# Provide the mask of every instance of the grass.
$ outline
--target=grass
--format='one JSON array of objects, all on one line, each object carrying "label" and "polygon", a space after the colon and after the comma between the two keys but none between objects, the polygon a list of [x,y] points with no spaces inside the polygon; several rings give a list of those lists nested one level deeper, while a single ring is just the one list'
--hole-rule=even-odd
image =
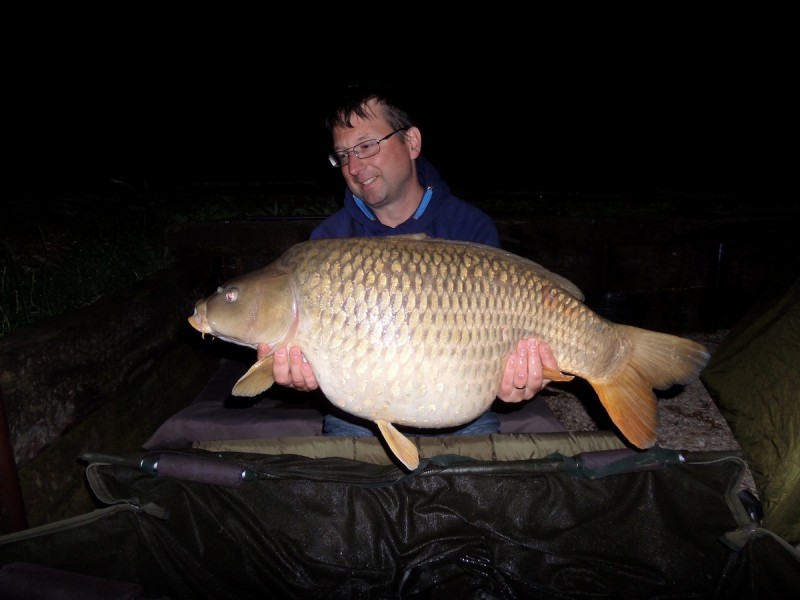
[{"label": "grass", "polygon": [[268,191],[258,186],[244,186],[233,192],[226,186],[194,186],[157,193],[134,189],[120,182],[111,186],[100,191],[62,196],[33,196],[19,197],[12,201],[0,226],[0,337],[51,317],[88,305],[173,263],[175,258],[169,251],[167,232],[171,226],[189,222],[230,219],[302,216],[325,216],[340,206],[333,198]]},{"label": "grass", "polygon": [[80,202],[85,210],[72,212],[62,204],[54,214],[44,208],[16,219],[16,228],[4,235],[0,259],[0,335],[5,335],[18,328],[95,302],[106,294],[119,289],[171,263],[172,259],[165,244],[163,215],[151,207],[132,207],[127,211],[114,212],[97,199],[97,202]]}]

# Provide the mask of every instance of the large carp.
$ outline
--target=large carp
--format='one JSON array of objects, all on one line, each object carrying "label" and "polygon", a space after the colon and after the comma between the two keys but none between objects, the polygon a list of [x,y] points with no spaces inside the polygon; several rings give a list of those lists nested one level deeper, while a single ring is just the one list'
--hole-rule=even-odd
[{"label": "large carp", "polygon": [[[302,348],[327,399],[346,412],[375,422],[393,453],[409,470],[418,467],[418,450],[394,425],[433,429],[462,425],[484,413],[496,398],[506,360],[520,338],[534,337],[550,345],[562,371],[589,381],[617,428],[635,447],[648,448],[656,442],[657,400],[653,390],[693,382],[710,357],[705,347],[687,339],[612,322],[595,313],[582,302],[583,295],[573,283],[529,260],[486,245],[414,236],[314,240],[296,244],[268,266],[229,280],[208,298],[197,302],[189,323],[199,331],[233,343],[254,347],[262,341],[274,349],[295,344]],[[253,396],[273,385],[273,354],[256,362],[233,388],[233,395]]]}]

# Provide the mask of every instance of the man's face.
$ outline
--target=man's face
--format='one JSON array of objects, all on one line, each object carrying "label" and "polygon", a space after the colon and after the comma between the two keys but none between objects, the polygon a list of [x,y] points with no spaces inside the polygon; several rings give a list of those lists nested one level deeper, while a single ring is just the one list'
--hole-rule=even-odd
[{"label": "man's face", "polygon": [[[377,154],[361,159],[350,153],[348,165],[341,167],[346,183],[352,192],[373,209],[383,208],[399,198],[411,183],[415,181],[414,160],[419,154],[418,146],[413,139],[407,140],[400,132],[380,142],[380,148]],[[379,140],[394,131],[382,115],[380,108],[372,102],[368,105],[373,116],[363,119],[355,115],[351,120],[352,128],[338,127],[333,129],[333,150],[344,150],[368,140]],[[412,136],[417,135],[418,131],[412,131]]]}]

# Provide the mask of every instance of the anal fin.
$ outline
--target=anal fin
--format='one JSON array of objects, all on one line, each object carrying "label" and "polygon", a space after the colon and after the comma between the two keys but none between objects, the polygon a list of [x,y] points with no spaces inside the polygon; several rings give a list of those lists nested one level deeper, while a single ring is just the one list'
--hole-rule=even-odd
[{"label": "anal fin", "polygon": [[658,406],[656,397],[648,383],[640,377],[632,368],[622,374],[617,380],[611,383],[599,383],[590,381],[602,404],[610,416],[612,421],[629,442],[641,449],[653,447],[657,440],[658,418]]},{"label": "anal fin", "polygon": [[574,379],[574,375],[565,375],[560,371],[547,368],[543,366],[542,373],[544,378],[553,381],[558,381],[563,382],[570,381]]},{"label": "anal fin", "polygon": [[419,455],[418,450],[414,443],[396,429],[390,422],[382,420],[377,420],[376,423],[380,431],[387,443],[390,449],[402,464],[412,471],[418,467],[419,463]]}]

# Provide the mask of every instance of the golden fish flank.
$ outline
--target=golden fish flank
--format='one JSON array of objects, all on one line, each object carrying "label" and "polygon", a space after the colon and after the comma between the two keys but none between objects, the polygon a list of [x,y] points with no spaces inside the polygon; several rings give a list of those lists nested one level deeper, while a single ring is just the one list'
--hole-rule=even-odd
[{"label": "golden fish flank", "polygon": [[[189,323],[200,331],[239,344],[269,343],[272,348],[300,345],[311,364],[321,388],[330,401],[350,413],[376,422],[390,448],[409,469],[418,465],[417,449],[393,425],[440,428],[464,424],[485,412],[496,397],[506,358],[521,337],[533,336],[550,344],[562,370],[588,380],[621,433],[638,448],[651,447],[656,441],[657,405],[653,389],[694,381],[710,356],[703,346],[679,337],[617,324],[600,317],[583,304],[581,291],[566,279],[527,259],[487,246],[412,236],[394,236],[386,238],[358,238],[309,241],[293,246],[271,265],[226,282],[212,297],[199,301]],[[234,395],[256,395],[273,384],[271,355],[253,365],[234,387]]]}]

